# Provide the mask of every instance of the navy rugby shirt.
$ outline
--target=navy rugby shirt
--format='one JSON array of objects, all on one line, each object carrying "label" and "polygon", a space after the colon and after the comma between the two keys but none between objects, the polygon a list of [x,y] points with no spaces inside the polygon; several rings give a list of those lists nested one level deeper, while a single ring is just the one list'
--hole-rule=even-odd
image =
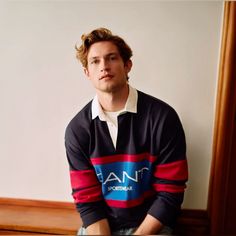
[{"label": "navy rugby shirt", "polygon": [[118,131],[116,148],[114,147],[106,121],[100,120],[98,116],[92,120],[92,101],[87,104],[71,121],[67,127],[65,137],[65,143],[67,156],[69,164],[73,198],[82,219],[84,228],[95,222],[102,219],[107,218],[112,230],[130,227],[138,227],[145,217],[147,213],[158,219],[165,225],[173,227],[181,205],[188,175],[187,169],[185,136],[181,123],[175,110],[167,104],[160,100],[142,92],[138,91],[137,113],[127,112],[118,116]]}]

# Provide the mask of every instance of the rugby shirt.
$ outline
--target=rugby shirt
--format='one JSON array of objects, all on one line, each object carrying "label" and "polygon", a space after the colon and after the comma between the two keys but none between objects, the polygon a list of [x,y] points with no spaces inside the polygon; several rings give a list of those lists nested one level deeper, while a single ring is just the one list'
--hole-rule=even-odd
[{"label": "rugby shirt", "polygon": [[164,102],[138,90],[137,113],[127,112],[118,116],[118,131],[116,149],[113,145],[106,121],[100,120],[98,116],[92,120],[91,101],[74,117],[66,128],[65,139],[65,146],[70,169],[70,175],[73,197],[77,208],[80,213],[83,222],[83,226],[85,227],[107,217],[112,231],[123,228],[138,227],[148,213],[149,214],[161,221],[164,225],[173,227],[181,206],[188,176],[186,153],[186,146],[185,137],[182,125],[178,116],[174,109]]}]

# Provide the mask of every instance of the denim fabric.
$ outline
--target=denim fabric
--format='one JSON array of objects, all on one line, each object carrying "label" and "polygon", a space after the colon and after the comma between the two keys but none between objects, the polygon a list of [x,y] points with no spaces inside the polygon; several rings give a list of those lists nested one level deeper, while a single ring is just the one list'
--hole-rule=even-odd
[{"label": "denim fabric", "polygon": [[[132,235],[135,231],[138,228],[129,228],[125,229],[122,229],[115,231],[112,232],[112,235]],[[166,226],[164,226],[160,233],[157,235],[171,235],[172,233],[172,229]],[[77,235],[86,235],[86,229],[83,227],[81,227],[77,233]]]}]

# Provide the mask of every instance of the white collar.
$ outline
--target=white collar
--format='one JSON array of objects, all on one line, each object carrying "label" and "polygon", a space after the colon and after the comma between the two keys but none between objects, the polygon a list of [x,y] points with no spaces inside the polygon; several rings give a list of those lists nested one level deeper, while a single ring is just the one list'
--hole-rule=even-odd
[{"label": "white collar", "polygon": [[[137,90],[129,85],[129,93],[124,109],[121,110],[120,113],[121,114],[128,112],[137,113],[137,107],[138,95]],[[93,99],[92,104],[92,119],[94,119],[98,116],[101,121],[106,121],[106,115],[105,115],[103,110],[98,100],[97,94]]]}]

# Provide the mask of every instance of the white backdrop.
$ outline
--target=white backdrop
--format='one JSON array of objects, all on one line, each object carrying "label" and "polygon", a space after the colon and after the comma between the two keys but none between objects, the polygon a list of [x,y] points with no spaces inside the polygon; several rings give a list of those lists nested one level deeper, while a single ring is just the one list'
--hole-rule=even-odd
[{"label": "white backdrop", "polygon": [[76,61],[74,46],[82,34],[100,26],[109,28],[116,34],[124,37],[133,50],[133,68],[130,74],[130,84],[138,89],[160,98],[173,106],[177,111],[182,121],[186,135],[188,147],[187,151],[189,163],[190,177],[183,208],[200,209],[206,209],[211,157],[214,114],[223,6],[223,2],[205,1],[191,2],[123,1],[35,1],[0,1],[0,8],[0,127],[0,197],[8,197],[64,201],[72,201],[68,169],[64,146],[64,130],[70,119],[94,96],[94,91],[88,80],[84,76],[80,64]]}]

